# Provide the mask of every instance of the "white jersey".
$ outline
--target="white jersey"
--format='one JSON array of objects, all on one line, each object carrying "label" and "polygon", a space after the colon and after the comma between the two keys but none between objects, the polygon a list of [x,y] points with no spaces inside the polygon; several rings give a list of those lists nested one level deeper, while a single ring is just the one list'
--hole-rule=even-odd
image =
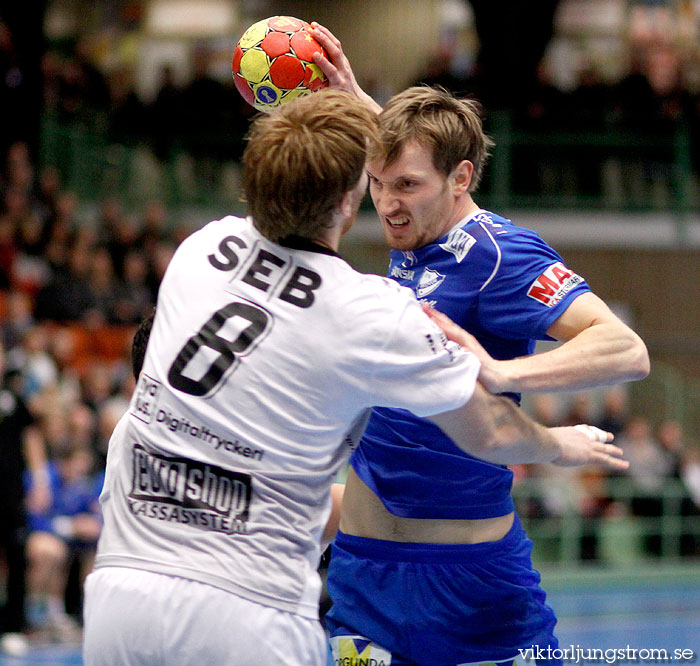
[{"label": "white jersey", "polygon": [[190,236],[178,248],[163,279],[144,365],[127,414],[121,419],[110,441],[105,486],[101,499],[105,521],[95,565],[133,567],[204,582],[266,605],[316,618],[321,582],[317,573],[321,535],[330,512],[329,485],[359,440],[372,405],[406,408],[423,417],[456,408],[471,398],[479,368],[477,359],[448,341],[426,316],[410,291],[385,278],[357,273],[336,254],[304,240],[289,248],[270,242],[259,234],[249,220],[226,216]]}]

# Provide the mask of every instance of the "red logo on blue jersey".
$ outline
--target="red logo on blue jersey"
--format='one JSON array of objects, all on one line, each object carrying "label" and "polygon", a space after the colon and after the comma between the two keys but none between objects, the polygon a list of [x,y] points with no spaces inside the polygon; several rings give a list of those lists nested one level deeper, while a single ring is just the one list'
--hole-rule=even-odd
[{"label": "red logo on blue jersey", "polygon": [[574,287],[584,281],[581,277],[569,269],[562,262],[557,262],[548,267],[531,285],[528,290],[527,295],[548,307],[552,307],[560,302],[565,295]]}]

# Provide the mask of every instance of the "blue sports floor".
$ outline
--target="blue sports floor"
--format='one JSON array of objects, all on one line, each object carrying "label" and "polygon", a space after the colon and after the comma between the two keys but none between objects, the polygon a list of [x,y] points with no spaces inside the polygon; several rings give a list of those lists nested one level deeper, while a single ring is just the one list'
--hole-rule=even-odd
[{"label": "blue sports floor", "polygon": [[[632,648],[637,650],[666,649],[671,657],[667,662],[700,664],[700,563],[693,567],[660,571],[655,569],[611,575],[600,569],[571,575],[543,573],[543,585],[548,594],[549,603],[555,608],[559,619],[557,634],[562,648],[613,650]],[[0,666],[78,666],[82,664],[79,646],[34,645],[27,656],[20,659],[0,656]],[[679,650],[693,651],[695,657],[687,660],[673,658],[673,652]],[[625,663],[661,663],[638,658]],[[606,664],[605,660],[599,660],[595,663]]]},{"label": "blue sports floor", "polygon": [[697,663],[700,658],[700,568],[692,580],[664,584],[641,581],[630,584],[613,583],[609,586],[574,587],[567,590],[550,588],[548,592],[549,603],[555,608],[559,619],[556,633],[562,648],[571,646],[604,650],[635,648],[639,650],[664,647],[670,655],[677,650],[693,650],[695,657],[687,663]]}]

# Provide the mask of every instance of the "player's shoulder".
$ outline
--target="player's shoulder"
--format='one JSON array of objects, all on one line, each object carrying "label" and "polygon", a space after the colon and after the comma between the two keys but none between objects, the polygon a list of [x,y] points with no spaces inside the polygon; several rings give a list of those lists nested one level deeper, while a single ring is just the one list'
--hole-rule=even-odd
[{"label": "player's shoulder", "polygon": [[252,224],[245,218],[230,215],[207,223],[203,226],[192,233],[181,242],[181,247],[192,246],[205,243],[210,245],[213,239],[220,238],[224,238],[229,235],[245,233]]},{"label": "player's shoulder", "polygon": [[354,302],[367,304],[371,303],[373,307],[381,306],[392,307],[397,303],[404,303],[408,300],[416,300],[413,292],[407,287],[402,286],[394,280],[379,275],[362,273],[355,270],[348,264],[343,262],[337,277],[343,285],[343,290],[350,298]]},{"label": "player's shoulder", "polygon": [[[447,235],[436,242],[440,253],[443,268],[459,271],[460,266],[468,267],[468,272],[472,274],[480,268],[490,273],[498,262],[502,253],[501,246],[504,242],[503,237],[507,235],[514,240],[519,234],[519,230],[513,225],[511,221],[484,210],[480,210],[450,230]],[[436,250],[428,248],[434,258]]]},{"label": "player's shoulder", "polygon": [[495,256],[502,241],[502,237],[507,235],[511,237],[518,236],[520,231],[510,220],[484,210],[480,210],[450,230],[447,235],[438,242],[440,249],[452,255],[457,264],[467,263],[463,261],[468,255],[471,263],[478,257],[482,259]]},{"label": "player's shoulder", "polygon": [[338,347],[345,350],[346,360],[357,361],[372,358],[372,353],[379,353],[395,335],[412,308],[421,309],[414,294],[409,288],[401,286],[393,280],[373,274],[365,274],[358,272],[342,261],[326,262],[321,274],[324,283],[318,290],[317,309],[312,313],[318,323],[318,330],[331,331]]},{"label": "player's shoulder", "polygon": [[546,243],[536,231],[516,224],[512,220],[485,210],[481,210],[461,228],[475,238],[475,245],[481,253],[494,253],[506,258],[510,255],[521,256],[533,254],[544,254],[555,256],[556,252]]},{"label": "player's shoulder", "polygon": [[417,304],[414,293],[410,288],[400,285],[394,280],[378,275],[360,273],[344,262],[342,266],[335,276],[334,301],[335,306],[342,306],[339,310],[356,321],[361,321],[383,325],[383,322],[395,322],[405,308]]},{"label": "player's shoulder", "polygon": [[437,242],[441,253],[440,266],[454,275],[459,274],[463,284],[477,285],[481,291],[494,281],[504,277],[510,280],[516,275],[561,261],[561,257],[534,231],[514,224],[510,219],[486,210],[480,209],[461,224],[455,227],[443,238]]},{"label": "player's shoulder", "polygon": [[227,243],[231,236],[245,238],[253,224],[248,219],[230,215],[207,223],[187,236],[178,246],[175,252],[171,263],[180,263],[187,264],[197,257],[206,256],[215,250],[222,243]]},{"label": "player's shoulder", "polygon": [[473,236],[477,243],[488,244],[501,244],[516,241],[544,242],[535,231],[516,224],[510,219],[486,210],[480,210],[467,221],[461,228],[465,232]]}]

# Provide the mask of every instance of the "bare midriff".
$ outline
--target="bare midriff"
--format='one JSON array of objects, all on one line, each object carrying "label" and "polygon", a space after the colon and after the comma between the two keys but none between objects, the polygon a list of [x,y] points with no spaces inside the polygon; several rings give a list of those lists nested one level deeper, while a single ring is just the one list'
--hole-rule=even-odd
[{"label": "bare midriff", "polygon": [[369,538],[401,542],[449,544],[472,544],[502,540],[513,525],[514,513],[492,518],[480,519],[420,519],[399,517],[390,513],[379,499],[351,468],[347,478],[340,523],[340,530],[347,534]]}]

